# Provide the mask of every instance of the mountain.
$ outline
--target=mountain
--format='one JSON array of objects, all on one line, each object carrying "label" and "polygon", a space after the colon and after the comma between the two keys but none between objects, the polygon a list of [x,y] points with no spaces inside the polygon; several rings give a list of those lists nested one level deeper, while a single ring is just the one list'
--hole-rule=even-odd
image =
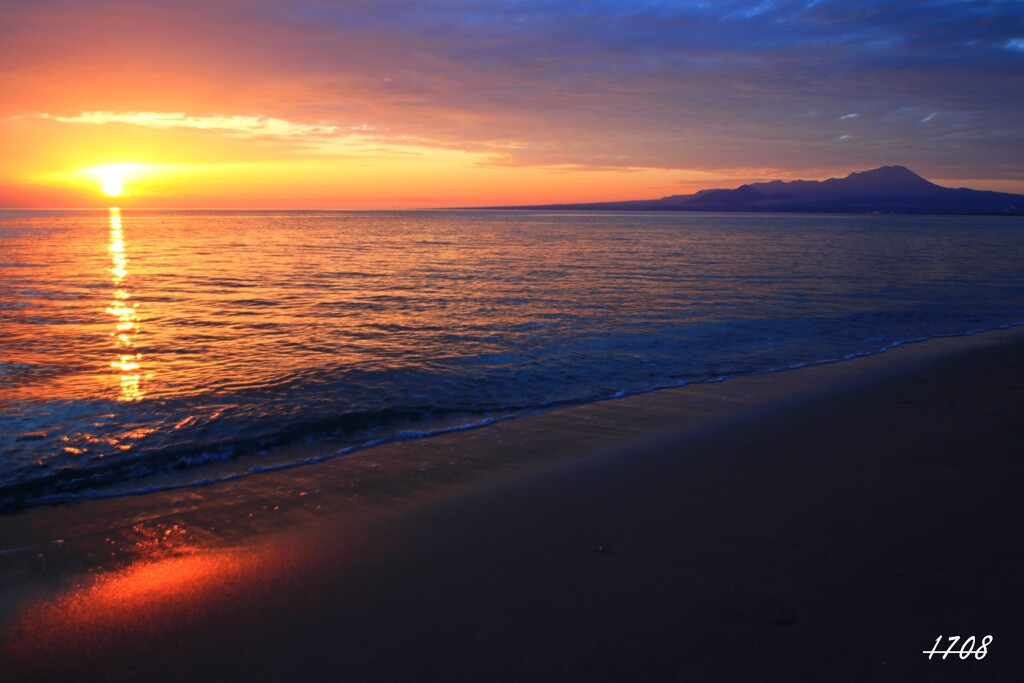
[{"label": "mountain", "polygon": [[834,213],[970,214],[1024,215],[1024,195],[939,186],[902,166],[884,166],[879,168],[821,181],[775,181],[747,184],[734,189],[708,189],[689,195],[674,195],[659,199],[577,204],[489,207],[493,209],[644,211],[672,211]]}]

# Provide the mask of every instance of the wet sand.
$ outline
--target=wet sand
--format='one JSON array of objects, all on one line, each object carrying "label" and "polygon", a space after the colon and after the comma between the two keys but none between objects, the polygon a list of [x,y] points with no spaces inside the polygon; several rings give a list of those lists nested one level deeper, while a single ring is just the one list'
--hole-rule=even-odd
[{"label": "wet sand", "polygon": [[[0,518],[0,669],[4,681],[113,680],[185,681],[804,680],[1020,680],[1024,672],[1023,553],[1018,527],[1024,516],[1024,331],[1018,329],[909,345],[876,357],[665,391],[546,413],[473,431],[381,447],[317,465],[196,489],[32,509]],[[923,655],[939,635],[994,636],[984,659]]]}]

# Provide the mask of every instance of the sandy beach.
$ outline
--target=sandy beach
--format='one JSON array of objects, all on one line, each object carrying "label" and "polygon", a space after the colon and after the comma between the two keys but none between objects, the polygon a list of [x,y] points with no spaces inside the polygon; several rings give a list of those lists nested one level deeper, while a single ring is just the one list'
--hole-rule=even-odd
[{"label": "sandy beach", "polygon": [[[672,680],[717,681],[1020,680],[1024,670],[1019,520],[1023,518],[1024,332],[1014,329],[906,345],[882,354],[844,362],[685,387],[549,412],[470,431],[383,446],[327,462],[205,487],[29,509],[0,518],[0,669],[3,681],[514,681]],[[939,636],[986,637],[993,636],[983,658],[923,654]]]}]

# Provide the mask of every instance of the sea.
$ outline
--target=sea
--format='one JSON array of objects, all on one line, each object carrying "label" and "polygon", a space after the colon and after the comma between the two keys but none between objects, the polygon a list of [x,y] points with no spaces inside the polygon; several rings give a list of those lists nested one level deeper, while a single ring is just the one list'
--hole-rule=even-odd
[{"label": "sea", "polygon": [[[193,486],[347,455],[382,443],[474,428],[550,409],[649,391],[877,354],[909,342],[1024,324],[1024,219],[1011,217],[474,211],[324,212],[110,210],[0,211],[0,511],[35,504]],[[302,441],[304,449],[277,448]]]}]

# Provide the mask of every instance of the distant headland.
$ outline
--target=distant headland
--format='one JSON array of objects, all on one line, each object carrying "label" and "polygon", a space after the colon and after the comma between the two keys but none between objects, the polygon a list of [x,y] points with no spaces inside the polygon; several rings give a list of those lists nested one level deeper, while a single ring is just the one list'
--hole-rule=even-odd
[{"label": "distant headland", "polygon": [[822,181],[774,181],[748,184],[732,189],[710,189],[687,195],[674,195],[658,199],[589,203],[480,207],[491,209],[547,210],[757,212],[815,213],[890,213],[897,214],[1024,215],[1024,195],[962,188],[948,188],[933,183],[902,166],[894,165],[861,172],[854,172],[844,178],[833,178]]}]

